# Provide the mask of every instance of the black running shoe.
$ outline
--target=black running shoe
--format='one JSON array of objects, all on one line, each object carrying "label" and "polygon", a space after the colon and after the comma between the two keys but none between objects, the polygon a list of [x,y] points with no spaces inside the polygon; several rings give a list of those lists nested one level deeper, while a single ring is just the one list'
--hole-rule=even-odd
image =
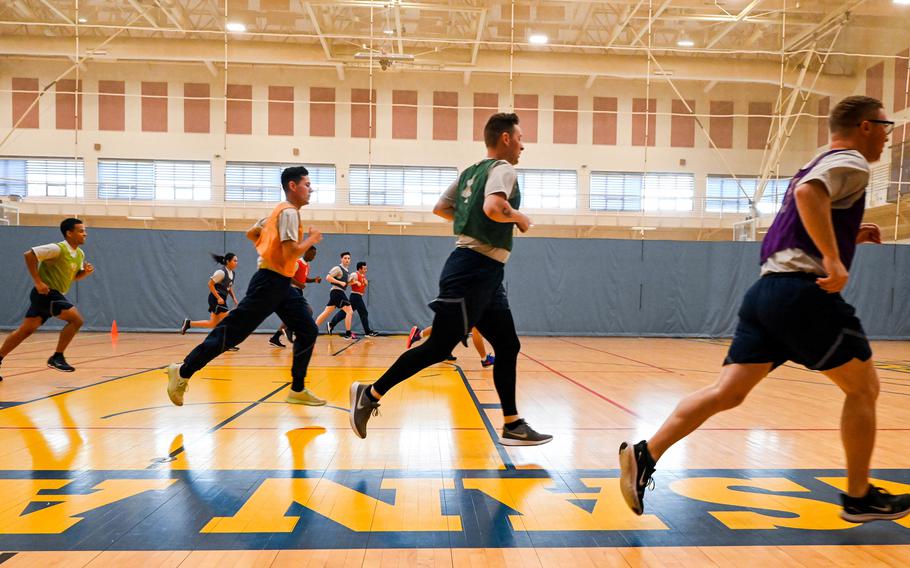
[{"label": "black running shoe", "polygon": [[346,341],[350,341],[358,339],[358,337],[355,333],[351,332],[348,332],[340,336]]},{"label": "black running shoe", "polygon": [[329,320],[328,322],[327,320],[326,325],[327,333],[328,335],[332,335],[334,327]]},{"label": "black running shoe", "polygon": [[638,515],[643,515],[643,502],[645,489],[649,487],[653,488],[652,476],[655,471],[655,462],[648,451],[646,441],[643,440],[633,446],[628,442],[622,442],[619,451],[619,456],[621,471],[620,486],[623,497],[630,509]]},{"label": "black running shoe", "polygon": [[843,509],[840,516],[843,520],[854,523],[863,523],[878,520],[894,520],[902,518],[910,512],[910,494],[891,495],[888,491],[870,484],[867,494],[861,498],[853,498],[845,494],[841,494]]},{"label": "black running shoe", "polygon": [[53,355],[48,359],[47,363],[49,368],[53,368],[63,372],[72,372],[76,370],[75,368],[68,364],[63,355]]},{"label": "black running shoe", "polygon": [[371,384],[366,384],[354,381],[350,388],[350,402],[351,406],[350,415],[350,424],[356,435],[361,439],[365,439],[367,434],[367,423],[371,415],[378,415],[378,409],[380,405],[378,401],[374,401],[367,395],[367,391],[371,388]]},{"label": "black running shoe", "polygon": [[184,334],[190,329],[191,325],[191,320],[187,318],[183,322],[181,327],[180,332],[182,335]]},{"label": "black running shoe", "polygon": [[269,344],[275,347],[280,348],[285,348],[286,346],[285,344],[281,342],[280,336],[273,335],[269,340]]},{"label": "black running shoe", "polygon": [[549,442],[553,439],[553,435],[538,433],[526,423],[523,419],[520,419],[509,427],[504,426],[502,432],[500,444],[510,446],[532,446],[541,445]]},{"label": "black running shoe", "polygon": [[375,337],[379,336],[379,333],[373,330],[370,331],[365,333],[364,335],[368,337]]}]

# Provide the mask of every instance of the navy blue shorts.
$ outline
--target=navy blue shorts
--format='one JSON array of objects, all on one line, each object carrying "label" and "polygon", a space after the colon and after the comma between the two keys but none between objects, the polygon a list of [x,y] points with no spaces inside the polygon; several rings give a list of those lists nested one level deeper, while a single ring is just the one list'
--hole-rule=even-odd
[{"label": "navy blue shorts", "polygon": [[463,322],[465,336],[479,322],[487,310],[506,310],[510,309],[503,283],[505,265],[484,255],[467,248],[456,248],[450,255],[443,268],[440,278],[438,296],[429,306],[437,313],[446,310],[455,310]]},{"label": "navy blue shorts", "polygon": [[224,304],[219,304],[216,297],[210,293],[208,297],[208,309],[209,313],[217,314],[226,313],[230,310],[227,305],[228,299],[225,297],[223,298],[225,302]]},{"label": "navy blue shorts", "polygon": [[49,318],[58,316],[61,312],[74,307],[74,304],[67,299],[63,294],[56,290],[52,289],[45,295],[39,294],[34,287],[30,293],[30,305],[25,316],[26,318],[41,317],[43,325]]},{"label": "navy blue shorts", "polygon": [[775,368],[789,360],[814,370],[826,370],[838,367],[855,358],[865,362],[872,356],[871,348],[854,308],[838,294],[827,293],[816,284],[817,275],[806,273],[780,273],[763,276],[747,291],[739,312],[739,321],[724,364],[739,363],[772,363]]},{"label": "navy blue shorts", "polygon": [[341,290],[333,287],[330,291],[330,297],[326,307],[333,306],[339,309],[343,308],[351,304],[345,293]]}]

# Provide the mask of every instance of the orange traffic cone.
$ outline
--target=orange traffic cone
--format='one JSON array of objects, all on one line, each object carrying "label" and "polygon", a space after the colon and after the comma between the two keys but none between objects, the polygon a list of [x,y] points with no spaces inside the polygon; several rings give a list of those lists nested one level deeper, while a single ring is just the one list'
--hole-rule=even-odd
[{"label": "orange traffic cone", "polygon": [[116,320],[113,320],[110,333],[111,335],[111,340],[113,345],[116,345],[118,340],[119,334],[117,325]]}]

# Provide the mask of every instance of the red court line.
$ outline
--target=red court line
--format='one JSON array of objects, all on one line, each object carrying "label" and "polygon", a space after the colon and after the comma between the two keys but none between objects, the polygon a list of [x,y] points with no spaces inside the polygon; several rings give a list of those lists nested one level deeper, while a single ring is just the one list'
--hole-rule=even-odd
[{"label": "red court line", "polygon": [[603,353],[619,358],[630,361],[656,369],[672,374],[678,374],[671,370],[661,367],[642,361],[620,355],[601,349],[581,344],[562,338],[557,338],[560,340],[573,345]]},{"label": "red court line", "polygon": [[614,406],[635,417],[639,418],[638,414],[630,409],[573,379],[525,353],[520,354],[547,369],[557,375],[583,389]]}]

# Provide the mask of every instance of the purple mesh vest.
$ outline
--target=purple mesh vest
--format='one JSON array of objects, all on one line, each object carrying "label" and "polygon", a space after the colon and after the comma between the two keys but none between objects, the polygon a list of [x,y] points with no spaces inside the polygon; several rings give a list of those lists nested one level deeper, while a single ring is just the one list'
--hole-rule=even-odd
[{"label": "purple mesh vest", "polygon": [[[794,191],[800,184],[803,177],[823,159],[835,153],[849,151],[845,149],[828,150],[820,155],[804,168],[800,169],[791,180],[783,198],[782,205],[764,239],[761,248],[761,264],[763,264],[775,253],[783,250],[796,248],[818,258],[823,257],[808,234],[799,216],[794,197]],[[832,221],[841,261],[849,271],[855,253],[856,239],[864,213],[865,201],[865,192],[851,207],[844,209],[832,209]]]}]

